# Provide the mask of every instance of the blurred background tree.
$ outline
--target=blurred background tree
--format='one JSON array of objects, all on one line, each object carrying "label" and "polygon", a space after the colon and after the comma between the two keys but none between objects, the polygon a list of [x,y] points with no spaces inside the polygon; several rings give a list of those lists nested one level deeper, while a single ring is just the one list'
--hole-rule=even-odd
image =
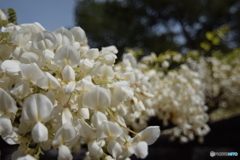
[{"label": "blurred background tree", "polygon": [[152,51],[159,53],[163,52],[169,49],[184,52],[190,49],[202,49],[200,43],[207,40],[206,35],[206,31],[212,31],[223,25],[229,25],[231,30],[222,42],[224,42],[216,47],[222,50],[227,50],[236,47],[240,45],[240,23],[239,19],[240,15],[240,0],[163,0],[159,1],[153,0],[78,0],[75,9],[75,19],[76,25],[81,26],[86,31],[90,46],[92,47],[96,47],[112,45],[116,45],[121,54],[124,50],[124,47],[136,48],[142,48],[145,54],[148,54]]}]

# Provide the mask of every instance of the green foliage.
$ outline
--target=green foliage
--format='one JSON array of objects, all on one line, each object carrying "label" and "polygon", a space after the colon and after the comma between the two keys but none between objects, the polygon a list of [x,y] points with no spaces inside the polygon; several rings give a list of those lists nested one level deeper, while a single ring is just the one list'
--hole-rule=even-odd
[{"label": "green foliage", "polygon": [[8,18],[7,20],[2,20],[0,17],[0,28],[3,27],[8,26],[6,25],[10,23],[17,24],[17,16],[15,10],[12,8],[8,8],[7,11],[6,11],[2,9],[1,11],[3,11],[4,15],[5,13]]},{"label": "green foliage", "polygon": [[154,61],[156,62],[160,62],[161,63],[165,60],[172,61],[173,56],[178,55],[176,54],[180,54],[178,52],[170,50],[168,50],[163,53],[159,54],[156,60]]},{"label": "green foliage", "polygon": [[201,49],[202,47],[205,51],[209,51],[214,49],[214,46],[218,46],[223,45],[225,44],[222,44],[221,40],[223,40],[225,36],[226,36],[230,29],[231,28],[227,25],[222,25],[224,26],[220,26],[220,27],[213,31],[207,31],[205,35],[207,39],[207,40],[204,41],[200,43]]},{"label": "green foliage", "polygon": [[184,64],[186,62],[188,58],[190,58],[196,61],[199,61],[199,57],[200,58],[202,54],[198,51],[194,50],[189,51],[183,58],[182,61]]},{"label": "green foliage", "polygon": [[8,20],[9,23],[17,24],[17,17],[16,12],[13,8],[9,8],[7,9],[8,17],[9,17]]},{"label": "green foliage", "polygon": [[[97,47],[115,44],[120,52],[123,52],[125,47],[134,48],[142,48],[144,55],[148,54],[151,52],[162,53],[169,49],[181,52],[183,50],[203,50],[209,52],[218,49],[228,51],[230,44],[240,44],[240,39],[238,35],[240,34],[240,21],[238,20],[240,15],[240,8],[239,1],[235,0],[204,0],[191,2],[193,0],[163,0],[159,1],[153,0],[101,0],[103,1],[95,0],[79,0],[76,5],[75,12],[75,18],[76,24],[82,27],[88,34],[88,37],[91,47]],[[220,27],[226,23],[231,29],[231,36],[228,37],[228,41],[222,41],[228,27]],[[214,31],[219,28],[219,31],[213,33],[207,31]]]},{"label": "green foliage", "polygon": [[236,48],[231,51],[232,52],[227,53],[227,54],[220,51],[218,51],[214,53],[213,52],[213,57],[217,57],[216,58],[221,60],[228,64],[234,65],[238,64],[236,65],[240,65],[240,48]]}]

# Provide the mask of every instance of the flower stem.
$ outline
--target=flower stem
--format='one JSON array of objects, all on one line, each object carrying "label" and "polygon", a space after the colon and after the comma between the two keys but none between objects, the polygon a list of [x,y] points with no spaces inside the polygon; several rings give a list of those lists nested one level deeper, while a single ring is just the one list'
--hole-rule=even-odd
[{"label": "flower stem", "polygon": [[114,111],[110,110],[112,109],[108,107],[106,110],[114,121],[120,125],[118,126],[120,126],[125,129],[134,134],[138,134],[137,133],[126,127],[119,122],[117,120],[113,115],[112,112]]}]

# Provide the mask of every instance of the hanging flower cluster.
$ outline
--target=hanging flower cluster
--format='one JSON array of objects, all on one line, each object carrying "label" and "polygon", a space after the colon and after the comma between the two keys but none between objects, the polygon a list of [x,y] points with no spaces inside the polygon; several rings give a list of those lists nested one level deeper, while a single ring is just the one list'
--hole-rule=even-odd
[{"label": "hanging flower cluster", "polygon": [[[234,51],[224,56],[218,52],[211,57],[203,57],[196,51],[192,51],[187,55],[184,56],[176,52],[168,51],[157,56],[154,52],[142,58],[140,62],[136,63],[132,55],[127,53],[123,58],[122,64],[125,64],[126,59],[131,59],[132,66],[135,66],[134,73],[139,79],[133,83],[130,83],[136,92],[141,92],[140,96],[146,93],[150,93],[154,95],[152,98],[150,94],[141,101],[144,107],[145,111],[137,111],[125,117],[126,123],[132,126],[135,130],[142,130],[145,126],[146,128],[149,118],[156,117],[163,121],[163,126],[173,125],[174,127],[164,130],[162,134],[170,135],[170,139],[173,140],[177,138],[183,143],[193,140],[197,137],[199,142],[203,142],[205,136],[210,130],[208,123],[210,119],[208,110],[225,108],[232,108],[233,112],[238,111],[236,108],[240,103],[239,99],[240,95],[240,84],[239,80],[240,72],[240,52],[237,48]],[[124,66],[128,65],[122,65],[122,70],[124,70]]]},{"label": "hanging flower cluster", "polygon": [[[141,105],[144,110],[137,110],[133,113],[131,113],[124,117],[126,120],[127,124],[131,125],[137,131],[142,129],[147,126],[147,123],[150,117],[157,117],[164,122],[163,123],[166,127],[170,123],[174,125],[175,127],[163,131],[164,134],[168,134],[172,140],[178,138],[184,143],[194,139],[196,135],[199,137],[199,141],[202,142],[204,136],[211,130],[207,124],[209,117],[206,112],[208,108],[205,104],[204,83],[202,83],[202,78],[200,73],[191,69],[187,63],[181,65],[176,69],[172,70],[168,70],[169,66],[174,62],[179,63],[183,57],[179,54],[172,56],[170,54],[164,55],[161,58],[162,63],[155,68],[151,68],[151,64],[157,61],[157,56],[153,53],[142,58],[141,62],[137,63],[134,57],[130,54],[124,54],[122,65],[118,66],[123,70],[127,70],[127,62],[130,62],[131,66],[135,66],[133,73],[128,74],[137,78],[129,82],[134,89],[138,94],[142,101],[140,101]],[[132,105],[135,102],[133,98]]]},{"label": "hanging flower cluster", "polygon": [[[240,98],[239,100],[240,94],[240,84],[239,80],[240,76],[240,54],[239,50],[237,50],[232,53],[228,55],[222,56],[223,58],[212,57],[206,58],[201,58],[198,64],[199,66],[199,72],[201,73],[202,77],[202,83],[204,83],[205,87],[205,91],[208,102],[210,106],[215,107],[224,107],[222,108],[230,107],[239,106],[240,102]],[[197,64],[195,63],[191,63],[191,66],[196,66]]]},{"label": "hanging flower cluster", "polygon": [[79,151],[82,144],[87,144],[88,148],[86,159],[125,159],[134,154],[140,158],[145,158],[148,153],[148,146],[154,143],[160,135],[160,130],[158,126],[150,126],[138,133],[133,131],[128,128],[126,122],[128,115],[140,118],[139,112],[144,112],[145,108],[143,100],[154,96],[146,90],[146,84],[148,80],[139,70],[135,69],[136,65],[136,60],[131,56],[127,54],[121,67],[114,65],[117,53],[118,51],[115,46],[104,47],[100,50],[95,48],[90,48],[87,44],[87,40],[86,35],[83,29],[79,27],[75,27],[69,30],[62,28],[58,29],[53,32],[47,31],[38,23],[33,24],[11,25],[2,28],[2,32],[5,36],[1,38],[0,57],[0,136],[9,144],[19,144],[18,150],[12,155],[12,159],[23,157],[27,159],[38,159],[43,150],[58,149],[58,160],[72,159],[71,150]]}]

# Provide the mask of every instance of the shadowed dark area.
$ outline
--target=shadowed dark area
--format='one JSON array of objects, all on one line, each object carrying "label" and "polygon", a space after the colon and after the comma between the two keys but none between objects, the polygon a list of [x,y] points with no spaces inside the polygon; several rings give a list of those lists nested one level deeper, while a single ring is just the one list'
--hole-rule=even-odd
[{"label": "shadowed dark area", "polygon": [[227,39],[219,46],[215,46],[215,49],[219,49],[227,51],[229,48],[239,46],[240,42],[239,35],[240,31],[239,29],[240,1],[236,0],[182,0],[162,0],[160,1],[152,0],[76,0],[75,17],[75,25],[80,26],[86,31],[90,46],[99,48],[105,46],[112,45],[116,45],[120,52],[121,55],[125,47],[136,48],[142,48],[147,55],[151,52],[161,53],[169,49],[179,51],[183,51],[187,49],[195,50],[201,50],[200,43],[206,40],[205,36],[206,32],[214,30],[224,25],[229,25],[231,29]]},{"label": "shadowed dark area", "polygon": [[[170,142],[168,136],[161,136],[153,145],[149,146],[149,153],[145,160],[198,160],[219,159],[239,159],[239,155],[236,157],[210,157],[210,151],[221,152],[238,152],[240,155],[240,128],[239,130],[240,122],[240,116],[220,121],[209,125],[212,131],[206,136],[203,144],[198,143],[197,140],[184,144],[180,144],[178,141]],[[7,144],[1,139],[0,142],[1,160],[10,160],[12,152],[14,152],[17,148],[17,146],[11,146]],[[46,160],[44,159],[53,160],[57,159],[57,151],[51,150],[44,152],[45,154],[41,156],[41,160]],[[80,160],[84,158],[87,147],[83,146],[80,153],[73,153],[74,160]],[[162,124],[154,119],[149,122],[150,125]],[[136,160],[136,156],[132,156],[131,159]]]}]

